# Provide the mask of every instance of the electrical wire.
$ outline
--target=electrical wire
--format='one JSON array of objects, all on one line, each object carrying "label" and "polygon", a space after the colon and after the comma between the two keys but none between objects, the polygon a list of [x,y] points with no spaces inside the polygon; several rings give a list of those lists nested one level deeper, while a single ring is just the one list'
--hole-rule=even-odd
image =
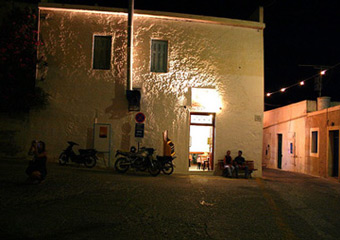
[{"label": "electrical wire", "polygon": [[339,66],[340,66],[340,63],[338,63],[324,70],[319,73],[313,75],[296,83],[280,89],[280,90],[275,91],[266,93],[266,96],[269,97],[274,94],[281,92],[285,92],[286,90],[299,85],[300,86],[301,86],[305,85],[305,82],[316,77],[324,75],[327,71],[331,70]]}]

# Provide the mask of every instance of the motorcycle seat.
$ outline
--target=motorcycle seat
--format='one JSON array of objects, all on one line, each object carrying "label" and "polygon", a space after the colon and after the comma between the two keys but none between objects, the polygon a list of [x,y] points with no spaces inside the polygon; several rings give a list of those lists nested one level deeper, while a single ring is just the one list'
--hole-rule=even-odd
[{"label": "motorcycle seat", "polygon": [[79,149],[79,153],[82,154],[87,153],[94,152],[97,150],[93,149]]}]

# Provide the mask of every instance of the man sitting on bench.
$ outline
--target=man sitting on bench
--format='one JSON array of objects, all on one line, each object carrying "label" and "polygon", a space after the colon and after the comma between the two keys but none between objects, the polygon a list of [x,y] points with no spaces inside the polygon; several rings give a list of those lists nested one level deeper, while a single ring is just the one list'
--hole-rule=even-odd
[{"label": "man sitting on bench", "polygon": [[242,156],[242,152],[240,149],[238,152],[238,156],[234,159],[233,164],[234,162],[235,170],[236,178],[238,178],[238,175],[239,169],[244,169],[245,173],[245,178],[248,178],[248,167],[245,163],[245,159]]}]

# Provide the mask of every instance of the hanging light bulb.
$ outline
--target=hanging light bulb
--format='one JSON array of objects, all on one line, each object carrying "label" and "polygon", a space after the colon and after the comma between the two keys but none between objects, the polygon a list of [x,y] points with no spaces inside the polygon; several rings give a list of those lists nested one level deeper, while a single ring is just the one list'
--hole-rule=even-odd
[{"label": "hanging light bulb", "polygon": [[271,96],[271,93],[267,93],[266,96],[269,97]]},{"label": "hanging light bulb", "polygon": [[301,81],[300,84],[302,86],[305,84],[304,81]]},{"label": "hanging light bulb", "polygon": [[325,74],[327,70],[323,70],[319,73],[322,75],[326,75]]},{"label": "hanging light bulb", "polygon": [[281,88],[280,92],[281,90],[281,92],[285,92],[286,88]]}]

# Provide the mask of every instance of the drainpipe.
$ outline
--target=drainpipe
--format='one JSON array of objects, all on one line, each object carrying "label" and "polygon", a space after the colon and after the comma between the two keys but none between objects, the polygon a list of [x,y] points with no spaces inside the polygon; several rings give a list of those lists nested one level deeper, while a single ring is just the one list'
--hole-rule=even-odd
[{"label": "drainpipe", "polygon": [[133,44],[133,22],[134,4],[134,0],[129,0],[128,17],[128,33],[127,52],[127,90],[133,91],[131,90],[133,89],[132,86],[133,86],[132,81],[132,62],[133,52],[132,48]]},{"label": "drainpipe", "polygon": [[128,111],[139,111],[140,109],[140,101],[141,95],[139,91],[137,90],[133,90],[132,70],[133,54],[133,20],[134,4],[134,0],[129,0],[128,19],[128,31],[127,52],[127,80],[126,97],[128,101]]}]

